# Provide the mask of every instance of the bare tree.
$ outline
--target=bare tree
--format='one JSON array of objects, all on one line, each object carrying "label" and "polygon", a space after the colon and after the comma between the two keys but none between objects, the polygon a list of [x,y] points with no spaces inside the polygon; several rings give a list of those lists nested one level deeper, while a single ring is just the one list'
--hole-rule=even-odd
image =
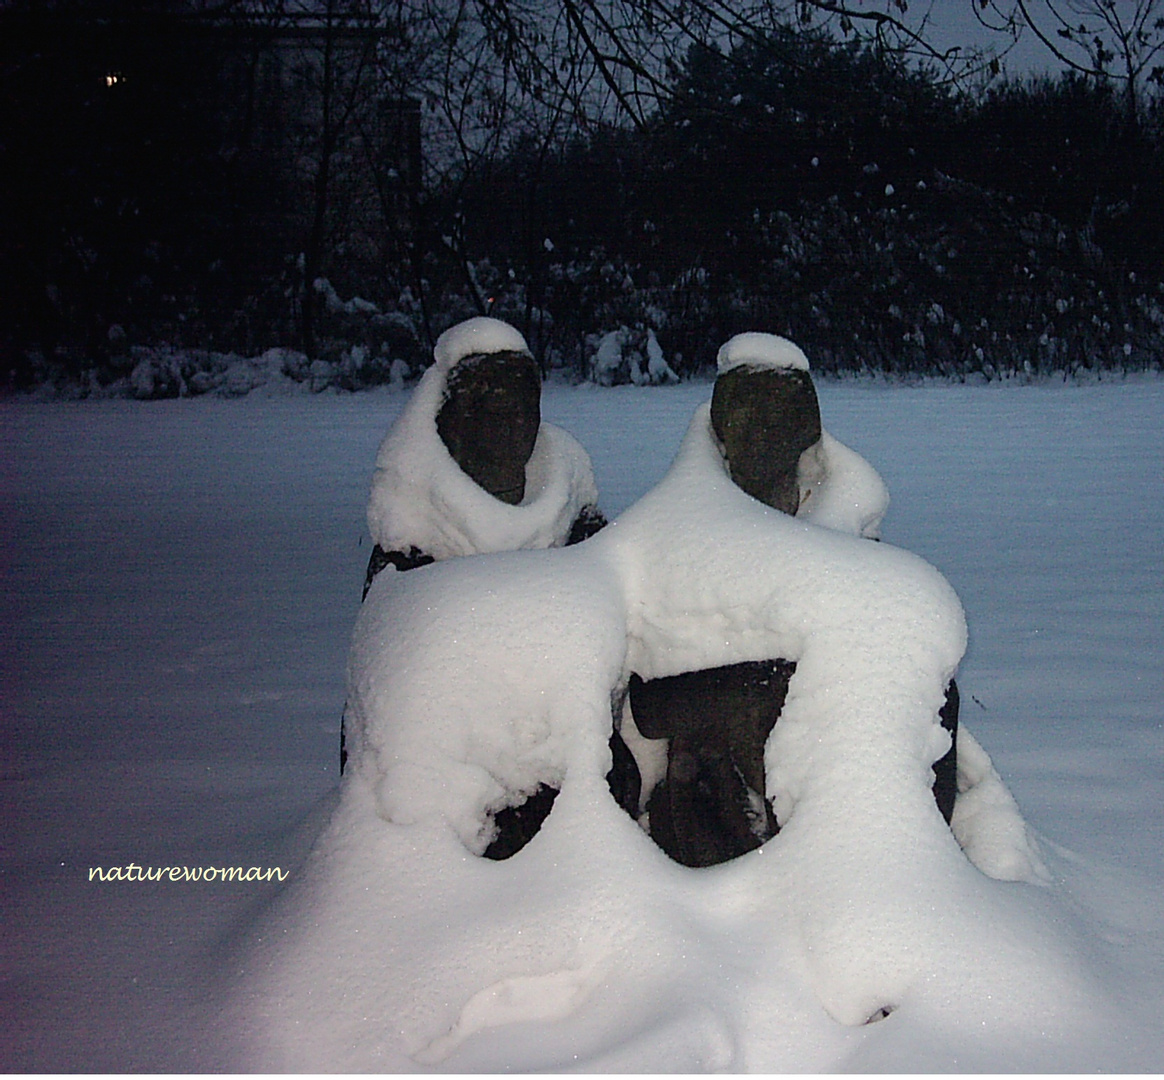
[{"label": "bare tree", "polygon": [[1164,0],[975,0],[982,24],[1016,39],[1028,30],[1068,69],[1102,79],[1111,78],[1123,84],[1125,122],[1130,132],[1138,129],[1144,83],[1164,84]]},{"label": "bare tree", "polygon": [[[761,40],[779,26],[830,31],[840,38],[860,39],[901,60],[928,64],[950,80],[967,77],[986,62],[972,49],[938,51],[928,41],[930,3],[919,16],[905,0],[422,0],[424,20],[440,43],[440,62],[430,65],[424,87],[426,166],[429,182],[456,197],[456,189],[502,158],[518,136],[534,149],[527,181],[531,206],[540,175],[538,164],[563,140],[604,126],[645,125],[670,94],[693,46],[710,46],[728,57],[739,44]],[[477,287],[466,233],[453,222],[444,238],[463,267],[466,293],[480,310],[490,299]],[[544,235],[524,237],[529,267],[545,262]],[[533,320],[537,286],[531,283],[526,295],[526,320]]]},{"label": "bare tree", "polygon": [[914,18],[906,0],[551,0],[456,0],[455,33],[489,47],[492,63],[500,63],[508,80],[524,95],[560,97],[570,102],[576,113],[594,116],[596,106],[640,124],[671,85],[669,80],[692,44],[717,46],[728,52],[741,41],[759,38],[775,26],[794,25],[826,27],[845,37],[859,37],[897,55],[934,65],[951,79],[962,78],[982,63],[982,56],[971,49],[938,50],[928,42],[930,13]]},{"label": "bare tree", "polygon": [[299,71],[304,87],[309,90],[304,127],[310,134],[302,160],[309,179],[309,221],[303,255],[303,285],[300,314],[300,331],[304,350],[309,357],[316,353],[316,313],[318,294],[314,283],[321,274],[329,242],[328,231],[333,204],[337,154],[353,130],[355,119],[372,94],[370,75],[374,72],[375,37],[343,33],[363,22],[371,23],[376,16],[365,3],[324,0],[320,4],[299,8],[296,13],[312,16],[315,33],[300,50]]}]

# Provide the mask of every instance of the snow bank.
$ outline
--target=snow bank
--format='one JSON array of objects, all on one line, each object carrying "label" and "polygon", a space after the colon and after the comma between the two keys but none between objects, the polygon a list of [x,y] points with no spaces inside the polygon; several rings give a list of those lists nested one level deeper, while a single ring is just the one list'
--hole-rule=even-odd
[{"label": "snow bank", "polygon": [[[604,531],[575,548],[463,558],[375,580],[354,631],[348,678],[352,755],[335,813],[307,869],[246,957],[246,1008],[262,1067],[340,1070],[804,1071],[842,1067],[1007,1068],[1116,1067],[1129,1061],[1120,1014],[1077,946],[1039,850],[985,753],[968,735],[960,739],[959,804],[951,832],[932,800],[932,764],[949,746],[936,714],[967,641],[962,607],[945,579],[916,555],[860,538],[885,493],[833,441],[826,450],[838,494],[818,503],[847,508],[848,517],[791,518],[756,503],[731,483],[712,436],[707,405],[699,407],[668,477]],[[766,748],[767,782],[782,830],[762,848],[723,866],[694,871],[672,863],[613,801],[605,783],[610,727],[631,670],[649,677],[778,655],[798,661],[783,714]],[[491,836],[491,814],[542,784],[561,788],[540,834],[508,861],[479,859]]]}]

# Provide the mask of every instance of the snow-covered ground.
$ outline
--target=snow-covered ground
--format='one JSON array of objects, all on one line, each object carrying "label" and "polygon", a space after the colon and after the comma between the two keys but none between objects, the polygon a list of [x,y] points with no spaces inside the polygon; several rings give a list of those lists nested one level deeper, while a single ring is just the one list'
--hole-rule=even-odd
[{"label": "snow-covered ground", "polygon": [[[364,1018],[329,1009],[297,1059],[271,1056],[271,985],[259,1007],[247,1008],[258,938],[287,928],[266,906],[280,892],[274,883],[90,881],[91,866],[279,866],[291,872],[282,896],[293,913],[299,871],[334,802],[344,672],[368,551],[363,514],[377,445],[405,398],[383,391],[366,395],[0,406],[3,475],[2,720],[4,732],[0,1061],[8,1070],[157,1070],[321,1067],[309,1054],[367,1030]],[[1164,380],[1140,379],[1094,386],[889,388],[852,382],[819,386],[825,426],[879,469],[893,497],[882,536],[933,563],[957,590],[968,619],[971,643],[959,669],[963,721],[987,751],[1037,838],[1052,884],[991,883],[978,910],[945,911],[938,930],[960,944],[994,916],[1014,940],[1001,954],[983,930],[983,953],[954,963],[967,999],[937,1006],[918,988],[884,1022],[847,1028],[803,991],[812,979],[772,945],[790,937],[739,928],[747,908],[720,896],[712,930],[693,881],[718,871],[656,870],[642,884],[688,905],[690,961],[661,956],[658,969],[676,974],[674,994],[661,994],[635,943],[622,981],[603,969],[549,970],[451,1004],[460,1026],[418,1055],[439,1069],[573,1066],[567,1047],[585,1045],[578,1067],[971,1070],[1164,1068],[1164,822],[1164,587],[1158,571],[1164,527]],[[575,435],[589,451],[607,516],[620,514],[663,478],[708,384],[660,388],[546,387],[542,415]],[[749,961],[789,969],[749,998]],[[382,1067],[406,1067],[392,1039],[399,1017],[385,1018]],[[399,896],[402,868],[386,866],[366,882]],[[685,978],[719,970],[696,1009]],[[308,995],[292,964],[281,968],[288,1002]],[[1008,1006],[1010,1018],[981,1013],[991,994]],[[376,1066],[359,1056],[334,1059],[338,1067]],[[1094,1033],[1076,1004],[1095,1003]],[[1078,1019],[1078,1032],[1055,1031],[1065,1016]],[[467,921],[482,914],[468,897],[461,908]],[[353,1001],[368,1002],[368,986],[351,987]]]}]

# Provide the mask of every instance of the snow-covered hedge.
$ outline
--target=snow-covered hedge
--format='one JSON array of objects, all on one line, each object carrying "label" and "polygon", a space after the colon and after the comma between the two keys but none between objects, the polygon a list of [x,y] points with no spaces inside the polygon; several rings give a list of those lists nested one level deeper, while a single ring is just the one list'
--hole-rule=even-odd
[{"label": "snow-covered hedge", "polygon": [[384,384],[401,387],[414,372],[404,360],[385,354],[370,356],[365,346],[357,345],[341,350],[335,360],[309,360],[301,351],[275,347],[253,357],[207,350],[183,349],[166,346],[132,348],[127,373],[108,378],[93,368],[81,376],[71,376],[39,362],[39,378],[32,395],[41,399],[130,398],[145,400],[200,396],[241,397],[259,389],[269,393],[320,392],[331,389],[351,391]]}]

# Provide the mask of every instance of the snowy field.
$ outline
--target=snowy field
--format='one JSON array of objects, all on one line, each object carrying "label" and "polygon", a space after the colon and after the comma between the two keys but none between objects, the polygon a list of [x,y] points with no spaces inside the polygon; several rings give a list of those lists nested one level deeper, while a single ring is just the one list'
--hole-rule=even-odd
[{"label": "snowy field", "polygon": [[[273,396],[228,400],[0,405],[3,487],[3,816],[0,893],[3,940],[0,1064],[8,1071],[257,1070],[325,1067],[326,1037],[277,1057],[259,1011],[246,1009],[244,968],[271,921],[272,882],[91,882],[91,866],[278,866],[289,872],[285,901],[334,802],[345,667],[368,551],[363,514],[376,447],[405,398],[386,391],[357,396]],[[829,382],[819,387],[825,427],[877,467],[893,496],[883,539],[926,558],[950,581],[965,607],[971,642],[959,669],[963,721],[987,752],[1038,839],[1050,884],[992,883],[1063,947],[1061,968],[1032,946],[1032,970],[965,961],[967,996],[1012,1002],[1012,1025],[947,1003],[942,1025],[907,999],[882,1023],[846,1027],[815,1006],[790,970],[775,1010],[726,986],[749,957],[726,953],[705,1014],[693,1013],[683,987],[595,1041],[576,1062],[530,1020],[440,1055],[330,1058],[338,1068],[555,1068],[993,1071],[1164,1070],[1164,640],[1164,382],[1157,378],[1088,386],[893,387]],[[546,387],[542,415],[573,433],[590,452],[605,513],[619,515],[663,478],[708,383],[666,388]],[[1104,1014],[1070,1034],[1037,1025],[1055,1006],[1023,995],[1079,996],[1078,971]],[[643,973],[585,989],[591,1002],[655,984]],[[327,1013],[316,1026],[342,1033],[367,1018]],[[984,913],[945,912],[953,941]],[[694,936],[704,970],[715,969],[714,935]],[[311,985],[286,985],[288,999],[310,996]],[[547,1030],[563,1019],[550,1008],[539,1015]],[[541,983],[509,988],[536,997]]]}]

